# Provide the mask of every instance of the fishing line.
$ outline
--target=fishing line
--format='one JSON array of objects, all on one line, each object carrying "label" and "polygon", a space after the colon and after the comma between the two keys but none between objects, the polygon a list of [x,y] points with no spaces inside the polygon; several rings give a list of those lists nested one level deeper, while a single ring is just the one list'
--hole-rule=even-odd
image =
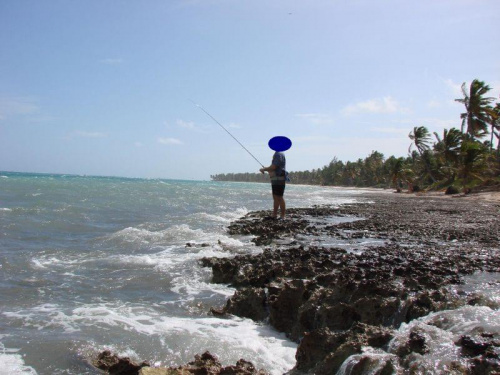
[{"label": "fishing line", "polygon": [[193,101],[194,100],[189,99],[193,104],[201,110],[207,115],[214,121],[225,131],[247,152],[264,168],[264,166],[248,149],[237,139],[218,121],[209,113],[202,107]]}]

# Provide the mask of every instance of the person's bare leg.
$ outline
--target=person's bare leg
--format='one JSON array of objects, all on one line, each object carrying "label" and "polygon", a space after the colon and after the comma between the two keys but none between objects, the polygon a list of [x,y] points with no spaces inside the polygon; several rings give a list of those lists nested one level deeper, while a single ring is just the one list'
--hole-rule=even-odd
[{"label": "person's bare leg", "polygon": [[[286,210],[286,206],[285,201],[283,197],[284,196],[277,196],[277,200],[278,206],[280,210],[280,216],[281,218],[285,218]],[[277,213],[277,210],[276,211]]]},{"label": "person's bare leg", "polygon": [[286,213],[286,204],[284,198],[282,197],[284,196],[280,197],[280,215],[284,220]]},{"label": "person's bare leg", "polygon": [[279,196],[273,194],[273,218],[277,218],[277,215],[278,209],[280,206]]}]

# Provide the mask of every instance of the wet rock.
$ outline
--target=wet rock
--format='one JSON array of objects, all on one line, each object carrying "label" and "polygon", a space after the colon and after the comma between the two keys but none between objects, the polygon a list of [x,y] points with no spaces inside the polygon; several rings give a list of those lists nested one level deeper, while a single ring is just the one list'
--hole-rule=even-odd
[{"label": "wet rock", "polygon": [[428,347],[426,343],[426,340],[424,335],[417,331],[412,331],[409,336],[408,347],[408,348],[410,352],[414,352],[422,355],[428,353],[429,351]]},{"label": "wet rock", "polygon": [[225,284],[232,283],[234,279],[238,273],[239,268],[238,264],[236,260],[231,260],[223,258],[222,259],[216,258],[203,258],[201,261],[202,266],[212,268],[212,282],[217,283],[223,283]]},{"label": "wet rock", "polygon": [[435,302],[432,297],[432,293],[425,291],[420,293],[414,298],[409,301],[407,313],[405,318],[406,322],[422,317],[429,314],[430,312],[438,310],[437,306]]},{"label": "wet rock", "polygon": [[361,298],[354,303],[353,307],[356,312],[360,316],[359,320],[366,324],[375,325],[389,325],[393,320],[399,308],[399,301],[394,298],[382,298],[378,296],[366,297]]},{"label": "wet rock", "polygon": [[213,355],[208,351],[200,355],[195,355],[195,360],[182,367],[182,369],[189,371],[194,373],[200,370],[204,371],[208,374],[217,374],[221,372],[222,366],[217,357]]},{"label": "wet rock", "polygon": [[224,310],[225,312],[242,317],[249,318],[256,321],[264,320],[268,316],[266,300],[267,301],[266,293],[263,288],[245,288],[239,290],[228,300]]},{"label": "wet rock", "polygon": [[316,374],[329,374],[336,373],[344,361],[352,355],[361,353],[362,347],[367,346],[378,348],[385,346],[392,338],[390,330],[380,327],[375,327],[360,323],[357,323],[347,331],[332,331],[328,328],[322,328],[306,334],[299,345],[296,356],[297,362],[296,368],[301,371],[306,371]]},{"label": "wet rock", "polygon": [[108,349],[99,354],[93,365],[98,368],[107,372],[112,375],[137,375],[140,369],[144,367],[150,367],[149,363],[143,362],[139,364],[133,361],[127,357],[120,357],[116,355],[111,353]]},{"label": "wet rock", "polygon": [[320,325],[327,327],[334,330],[346,330],[350,328],[356,322],[361,321],[361,316],[357,312],[355,308],[348,304],[341,302],[334,305],[328,305],[320,306],[317,315],[318,320]]},{"label": "wet rock", "polygon": [[474,357],[480,355],[484,355],[488,349],[490,349],[492,346],[491,342],[484,341],[477,337],[473,338],[467,335],[463,335],[460,339],[458,343],[462,348],[462,352],[465,356],[469,356]]},{"label": "wet rock", "polygon": [[220,317],[225,317],[227,314],[225,307],[219,308],[212,307],[210,308],[210,312],[213,316]]},{"label": "wet rock", "polygon": [[500,373],[500,336],[497,334],[486,333],[484,332],[475,336],[466,335],[462,336],[456,344],[461,346],[462,355],[466,357],[473,357],[471,366],[473,374],[496,374]]},{"label": "wet rock", "polygon": [[269,295],[268,299],[270,323],[278,330],[285,333],[295,341],[301,336],[301,332],[297,332],[298,315],[299,309],[310,296],[310,292],[308,289],[308,282],[303,280],[293,280],[288,282],[284,282],[283,285],[271,285],[269,288]]},{"label": "wet rock", "polygon": [[396,354],[402,358],[407,356],[413,353],[417,353],[422,355],[428,353],[429,349],[427,345],[425,335],[416,328],[414,328],[410,333],[407,342],[403,345],[399,347]]},{"label": "wet rock", "polygon": [[396,366],[391,358],[378,357],[374,357],[369,355],[361,355],[359,359],[355,363],[351,363],[349,367],[349,375],[363,375],[367,374],[374,375],[390,375],[397,374]]},{"label": "wet rock", "polygon": [[[282,222],[263,219],[269,212],[252,213],[230,225],[229,234],[255,235],[254,243],[266,245],[261,254],[220,259],[208,258],[201,261],[203,266],[212,268],[214,282],[231,284],[239,290],[222,311],[259,320],[264,316],[261,305],[267,303],[270,324],[300,343],[297,353],[297,370],[315,373],[335,373],[344,360],[351,355],[360,353],[363,346],[382,347],[387,341],[387,335],[371,335],[359,327],[377,327],[390,335],[390,329],[397,329],[402,322],[409,322],[432,312],[455,307],[455,297],[443,291],[447,285],[460,283],[463,276],[481,270],[500,271],[500,251],[498,205],[474,205],[462,200],[424,198],[390,194],[382,197],[374,196],[376,204],[360,203],[344,205],[340,207],[315,207],[307,209],[289,209],[289,220]],[[414,331],[399,354],[403,357],[428,353],[428,348],[423,332]],[[494,344],[477,356],[477,368],[491,365]],[[464,356],[468,349],[471,354],[482,350],[475,337],[473,344],[464,339],[462,347]],[[332,246],[320,246],[323,241],[340,240],[348,245],[345,249]],[[355,221],[332,223],[331,217],[360,217]],[[375,238],[378,242],[376,246],[360,245]],[[361,359],[359,369],[369,365],[369,360]],[[380,366],[390,372],[390,361]],[[470,302],[482,304],[481,300],[470,297]],[[267,288],[267,297],[262,293]]]},{"label": "wet rock", "polygon": [[323,375],[332,374],[336,374],[342,365],[345,360],[351,356],[362,352],[362,344],[359,342],[352,342],[348,341],[340,346],[340,347],[333,352],[328,355],[323,361],[318,363],[313,371],[314,374]]},{"label": "wet rock", "polygon": [[342,345],[346,341],[348,334],[344,332],[334,332],[327,328],[322,328],[305,334],[304,338],[301,341],[296,354],[296,361],[297,359],[296,369],[303,371],[307,371],[313,369],[327,357],[331,353],[332,353]]},{"label": "wet rock", "polygon": [[190,374],[203,375],[266,375],[267,373],[262,370],[257,370],[252,363],[241,359],[234,365],[223,367],[217,357],[207,351],[201,355],[196,355],[194,361],[190,362],[186,365],[175,368],[171,367],[167,368],[148,368],[142,369],[139,375],[186,375]]},{"label": "wet rock", "polygon": [[178,370],[173,370],[165,368],[154,368],[148,367],[150,368],[144,368],[139,371],[139,375],[183,375],[181,374],[183,373]]},{"label": "wet rock", "polygon": [[220,375],[266,375],[267,373],[263,370],[257,370],[252,363],[244,360],[240,359],[235,366],[227,366],[221,370]]},{"label": "wet rock", "polygon": [[500,374],[500,361],[497,359],[491,358],[480,357],[472,359],[471,373],[474,375],[496,375]]}]

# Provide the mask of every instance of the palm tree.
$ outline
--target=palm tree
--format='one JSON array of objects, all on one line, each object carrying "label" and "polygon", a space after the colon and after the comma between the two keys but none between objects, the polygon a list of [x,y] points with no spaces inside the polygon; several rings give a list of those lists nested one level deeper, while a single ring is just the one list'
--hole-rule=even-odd
[{"label": "palm tree", "polygon": [[423,126],[418,127],[414,127],[413,131],[409,133],[409,137],[413,142],[409,147],[408,152],[411,153],[411,148],[414,144],[421,156],[424,151],[429,149],[430,134],[427,128]]},{"label": "palm tree", "polygon": [[465,188],[472,178],[475,178],[479,180],[483,180],[483,173],[488,167],[485,159],[487,155],[487,151],[486,146],[479,142],[476,142],[471,139],[464,139],[461,146],[460,155],[460,161],[458,171],[459,177],[463,179],[463,184]]},{"label": "palm tree", "polygon": [[415,181],[414,176],[415,174],[411,166],[411,159],[406,160],[402,157],[396,159],[393,155],[390,159],[392,164],[390,168],[389,175],[393,186],[398,189],[402,187],[403,180],[407,185],[410,192],[413,191]]},{"label": "palm tree", "polygon": [[399,188],[401,183],[401,181],[405,179],[405,171],[404,158],[400,157],[400,158],[395,159],[390,172],[391,174],[391,180],[394,187]]},{"label": "palm tree", "polygon": [[418,127],[414,127],[413,131],[409,133],[409,138],[413,141],[409,147],[408,152],[411,153],[411,148],[414,144],[420,156],[420,158],[423,162],[427,173],[433,182],[437,181],[436,180],[431,170],[430,161],[429,148],[430,134],[427,128],[423,126]]},{"label": "palm tree", "polygon": [[443,131],[443,138],[441,139],[438,134],[434,132],[437,142],[434,147],[435,150],[441,158],[444,166],[444,171],[446,175],[450,175],[452,181],[455,177],[455,169],[457,166],[462,139],[462,133],[457,129],[453,128],[449,130],[445,129]]},{"label": "palm tree", "polygon": [[381,171],[383,165],[384,159],[384,155],[377,151],[373,151],[368,157],[367,156],[361,164],[361,179],[365,185],[370,186],[376,185],[380,184],[383,178]]},{"label": "palm tree", "polygon": [[493,136],[496,136],[498,144],[497,145],[497,152],[500,152],[500,103],[497,103],[495,107],[492,109],[491,114],[491,144],[490,151],[492,151],[493,147]]},{"label": "palm tree", "polygon": [[462,85],[463,99],[455,99],[455,101],[465,104],[466,112],[461,114],[462,124],[462,133],[464,133],[464,128],[467,124],[467,134],[471,135],[474,138],[480,138],[487,134],[488,124],[490,123],[491,111],[492,109],[490,105],[494,98],[484,96],[491,88],[482,81],[474,79],[471,84],[468,92],[467,93],[465,81]]}]

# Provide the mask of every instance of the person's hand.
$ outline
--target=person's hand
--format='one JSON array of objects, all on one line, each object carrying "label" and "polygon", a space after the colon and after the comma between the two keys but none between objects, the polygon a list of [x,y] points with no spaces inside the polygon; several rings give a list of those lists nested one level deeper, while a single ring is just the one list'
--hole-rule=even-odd
[{"label": "person's hand", "polygon": [[263,175],[264,173],[264,168],[261,168],[260,171]]}]

